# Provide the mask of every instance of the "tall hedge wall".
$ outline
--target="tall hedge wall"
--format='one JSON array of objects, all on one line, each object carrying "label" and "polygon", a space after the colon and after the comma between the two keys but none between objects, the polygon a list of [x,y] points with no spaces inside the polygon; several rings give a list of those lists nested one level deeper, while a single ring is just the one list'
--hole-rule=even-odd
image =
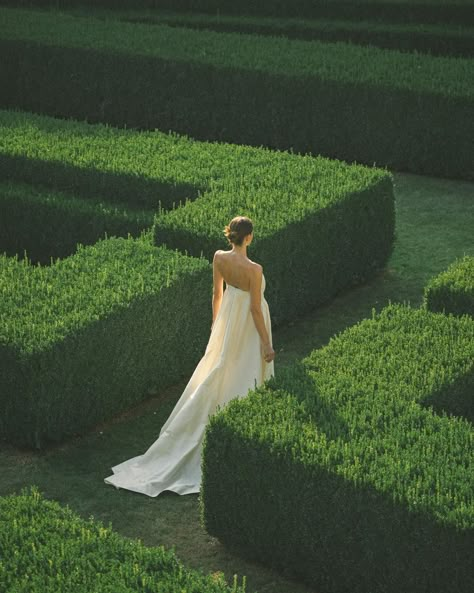
[{"label": "tall hedge wall", "polygon": [[91,247],[79,247],[75,254],[48,267],[35,267],[26,262],[0,255],[0,437],[17,444],[41,447],[46,441],[58,441],[83,431],[133,405],[146,397],[149,390],[161,389],[174,383],[191,371],[202,354],[209,335],[211,320],[210,308],[211,266],[206,260],[188,257],[150,244],[145,236],[137,240],[119,238],[100,241]]},{"label": "tall hedge wall", "polygon": [[[238,213],[246,213],[256,220],[256,236],[251,256],[263,263],[268,283],[267,295],[275,324],[303,313],[309,308],[327,300],[341,289],[366,279],[383,267],[393,247],[395,218],[392,176],[386,171],[317,158],[240,146],[205,143],[158,132],[139,132],[76,122],[68,122],[38,115],[0,111],[0,172],[6,177],[44,183],[56,188],[69,188],[88,197],[93,207],[107,208],[118,186],[130,219],[137,215],[138,206],[151,216],[155,213],[154,238],[156,244],[176,248],[198,257],[203,253],[210,261],[216,249],[228,247],[221,229]],[[189,196],[178,208],[177,196]]]},{"label": "tall hedge wall", "polygon": [[244,593],[245,586],[240,586],[236,577],[232,586],[227,585],[222,573],[206,575],[199,571],[187,568],[179,561],[174,552],[163,547],[145,547],[140,541],[122,537],[110,528],[92,518],[85,520],[68,508],[46,499],[34,487],[19,494],[0,498],[0,579],[2,591],[10,593],[133,593],[141,592],[166,593]]},{"label": "tall hedge wall", "polygon": [[11,256],[25,254],[33,263],[50,264],[52,259],[67,257],[75,252],[77,243],[84,245],[91,244],[106,236],[137,236],[153,223],[153,214],[145,211],[131,211],[125,205],[97,202],[27,184],[4,181],[0,183],[0,250]]},{"label": "tall hedge wall", "polygon": [[425,288],[424,295],[424,300],[425,304],[429,310],[455,314],[458,315],[468,314],[474,317],[474,256],[465,256],[465,257],[455,261],[448,269],[430,280]]},{"label": "tall hedge wall", "polygon": [[333,44],[191,30],[154,25],[143,25],[49,13],[2,9],[0,24],[0,50],[7,59],[0,64],[0,104],[56,115],[148,129],[170,129],[200,138],[322,154],[329,157],[427,174],[473,179],[471,140],[474,134],[473,60],[426,56],[339,43]]},{"label": "tall hedge wall", "polygon": [[162,212],[155,217],[154,232],[155,243],[184,251],[196,256],[202,254],[211,260],[216,247],[227,248],[223,235],[223,228],[236,213],[251,217],[255,225],[254,239],[249,256],[263,265],[267,283],[266,293],[275,325],[290,320],[327,301],[343,289],[362,282],[375,275],[387,262],[393,247],[395,224],[394,194],[391,176],[380,170],[347,165],[324,159],[305,158],[291,155],[275,155],[272,168],[273,183],[262,180],[261,188],[243,181],[240,187],[224,188],[172,211]]},{"label": "tall hedge wall", "polygon": [[203,461],[202,510],[206,529],[224,543],[238,547],[243,553],[296,573],[317,589],[328,593],[373,591],[422,593],[471,592],[474,587],[474,574],[471,569],[474,540],[474,506],[472,483],[474,473],[473,392],[474,384],[474,321],[468,315],[460,318],[392,305],[371,319],[365,320],[331,340],[327,347],[313,352],[302,364],[280,370],[275,380],[243,399],[231,402],[224,410],[210,419],[205,438]]},{"label": "tall hedge wall", "polygon": [[52,6],[64,9],[76,6],[100,6],[113,9],[120,8],[142,8],[165,9],[175,11],[212,13],[217,14],[239,14],[298,17],[369,19],[397,22],[432,22],[445,23],[449,22],[463,24],[474,23],[472,0],[322,0],[240,0],[0,0],[0,4],[27,6]]},{"label": "tall hedge wall", "polygon": [[[376,47],[408,52],[416,51],[433,55],[445,56],[474,57],[474,38],[470,27],[460,27],[456,25],[436,24],[430,25],[418,23],[399,24],[355,20],[351,21],[334,19],[313,20],[267,17],[231,16],[233,15],[182,13],[150,10],[117,10],[113,12],[95,9],[92,15],[101,18],[113,18],[129,22],[167,24],[171,26],[210,30],[220,32],[248,33],[259,35],[283,36],[291,39],[316,40],[334,42],[338,41],[360,45],[371,45]],[[91,16],[90,9],[82,9],[74,12],[80,15],[83,11]]]}]

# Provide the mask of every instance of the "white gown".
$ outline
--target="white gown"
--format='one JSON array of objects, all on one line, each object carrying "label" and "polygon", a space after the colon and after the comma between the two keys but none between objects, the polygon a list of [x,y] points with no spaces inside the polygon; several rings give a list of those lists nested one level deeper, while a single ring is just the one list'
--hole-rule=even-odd
[{"label": "white gown", "polygon": [[[260,339],[250,311],[250,293],[228,285],[223,295],[222,303],[214,324],[206,350],[177,404],[161,430],[158,438],[144,454],[133,458],[112,468],[114,474],[105,479],[106,484],[155,497],[167,489],[182,494],[199,493],[201,481],[201,455],[203,438],[208,418],[233,398],[246,396],[249,390],[257,387],[274,374],[274,362],[266,363],[262,356]],[[262,277],[262,311],[268,333],[271,339],[271,325],[268,305],[264,297],[265,279]]]}]

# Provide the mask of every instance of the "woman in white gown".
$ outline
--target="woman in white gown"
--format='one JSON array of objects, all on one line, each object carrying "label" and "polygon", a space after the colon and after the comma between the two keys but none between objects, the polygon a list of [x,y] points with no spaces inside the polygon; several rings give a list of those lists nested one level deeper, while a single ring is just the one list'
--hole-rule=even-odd
[{"label": "woman in white gown", "polygon": [[272,345],[271,323],[268,305],[264,297],[265,281],[261,266],[247,258],[247,248],[253,240],[253,223],[246,217],[236,217],[226,226],[225,233],[232,249],[228,251],[216,251],[213,262],[213,297],[212,301],[213,321],[210,338],[204,355],[194,372],[181,397],[161,430],[158,438],[144,454],[133,458],[112,468],[114,474],[105,479],[105,483],[154,497],[168,489],[181,495],[200,492],[201,476],[201,455],[203,438],[208,418],[233,398],[246,396],[249,390],[261,384],[274,374],[273,360],[275,355]]}]

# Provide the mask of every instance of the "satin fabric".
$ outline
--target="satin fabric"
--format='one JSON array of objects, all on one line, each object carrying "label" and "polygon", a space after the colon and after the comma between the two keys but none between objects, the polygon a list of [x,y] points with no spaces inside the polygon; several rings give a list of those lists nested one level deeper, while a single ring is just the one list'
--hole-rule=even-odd
[{"label": "satin fabric", "polygon": [[[274,375],[274,363],[266,363],[262,355],[260,339],[250,311],[250,293],[228,285],[224,292],[220,309],[214,323],[205,353],[195,370],[181,397],[161,430],[158,438],[144,454],[128,460],[112,468],[113,474],[104,480],[108,484],[154,497],[167,489],[182,495],[199,492],[201,481],[201,457],[203,437],[208,418],[233,398],[246,396],[249,391]],[[271,339],[271,325],[269,307],[264,297],[265,281],[263,277],[261,306],[267,330]]]}]

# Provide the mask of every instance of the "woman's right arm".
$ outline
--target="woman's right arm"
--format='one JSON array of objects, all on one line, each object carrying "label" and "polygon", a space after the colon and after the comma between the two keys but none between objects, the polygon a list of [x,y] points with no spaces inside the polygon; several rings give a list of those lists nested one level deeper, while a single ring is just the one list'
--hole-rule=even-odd
[{"label": "woman's right arm", "polygon": [[250,284],[250,292],[251,302],[250,309],[258,334],[259,334],[262,346],[263,356],[266,362],[271,362],[275,357],[275,353],[272,346],[265,323],[261,308],[261,297],[262,275],[262,270],[261,266],[256,266],[252,272]]},{"label": "woman's right arm", "polygon": [[213,262],[213,282],[212,305],[212,326],[214,323],[220,308],[222,302],[223,294],[223,277],[218,267],[218,260],[220,252],[221,251],[217,251],[214,255]]}]

